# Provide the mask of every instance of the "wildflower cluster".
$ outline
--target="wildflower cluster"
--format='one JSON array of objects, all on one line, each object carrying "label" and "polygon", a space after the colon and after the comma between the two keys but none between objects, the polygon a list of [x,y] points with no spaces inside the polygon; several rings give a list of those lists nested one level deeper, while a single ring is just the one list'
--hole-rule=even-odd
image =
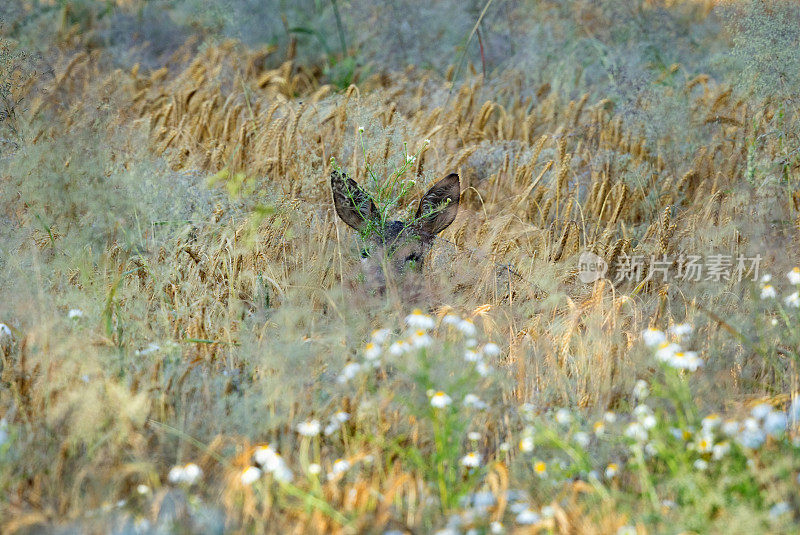
[{"label": "wildflower cluster", "polygon": [[192,485],[198,482],[202,478],[203,472],[201,468],[196,463],[189,463],[181,466],[174,466],[170,471],[168,475],[168,481],[174,484],[181,484]]},{"label": "wildflower cluster", "polygon": [[646,346],[655,347],[655,359],[670,367],[681,370],[695,371],[705,363],[695,351],[690,351],[683,349],[679,342],[691,335],[692,331],[692,326],[688,324],[678,324],[670,327],[667,333],[654,328],[648,328],[641,333]]},{"label": "wildflower cluster", "polygon": [[[795,267],[785,275],[791,285],[794,286],[794,292],[790,293],[784,297],[783,301],[787,308],[800,308],[800,267]],[[776,299],[778,295],[776,288],[771,284],[772,278],[770,274],[765,274],[761,279],[761,285],[760,296],[762,300]]]}]

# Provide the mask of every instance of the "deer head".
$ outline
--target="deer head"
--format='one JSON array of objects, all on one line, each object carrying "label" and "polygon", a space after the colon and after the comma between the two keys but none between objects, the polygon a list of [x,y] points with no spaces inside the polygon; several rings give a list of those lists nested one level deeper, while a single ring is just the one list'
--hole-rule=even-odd
[{"label": "deer head", "polygon": [[341,171],[334,170],[331,175],[331,186],[336,213],[349,226],[358,231],[361,238],[361,264],[368,286],[379,293],[384,294],[388,281],[405,279],[410,274],[420,271],[426,254],[435,237],[452,223],[457,215],[460,192],[459,176],[453,173],[434,184],[422,198],[415,216],[409,221],[388,220],[382,217],[369,195]]}]

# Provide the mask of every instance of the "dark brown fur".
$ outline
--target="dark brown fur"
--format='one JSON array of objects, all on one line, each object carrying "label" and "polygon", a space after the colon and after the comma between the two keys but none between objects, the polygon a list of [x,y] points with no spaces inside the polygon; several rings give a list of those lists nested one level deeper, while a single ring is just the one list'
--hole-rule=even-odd
[{"label": "dark brown fur", "polygon": [[353,180],[340,171],[333,171],[331,175],[331,186],[336,212],[345,223],[359,232],[362,239],[362,268],[368,287],[380,294],[385,293],[388,283],[406,287],[404,293],[411,293],[413,275],[421,270],[424,258],[437,234],[449,226],[457,215],[460,192],[459,176],[453,173],[434,184],[422,198],[415,216],[411,221],[383,220],[371,197]]}]

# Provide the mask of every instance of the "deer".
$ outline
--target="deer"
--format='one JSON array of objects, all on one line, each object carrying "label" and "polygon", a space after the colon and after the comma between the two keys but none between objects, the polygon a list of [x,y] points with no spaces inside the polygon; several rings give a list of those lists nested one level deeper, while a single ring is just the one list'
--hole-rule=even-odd
[{"label": "deer", "polygon": [[361,269],[368,289],[379,295],[384,295],[388,285],[407,280],[422,271],[424,259],[437,235],[453,223],[457,215],[460,196],[460,182],[458,174],[452,173],[435,183],[422,197],[414,217],[410,221],[389,220],[379,211],[370,195],[342,171],[334,169],[329,177],[335,210],[340,219],[347,225],[358,232],[360,237]]}]

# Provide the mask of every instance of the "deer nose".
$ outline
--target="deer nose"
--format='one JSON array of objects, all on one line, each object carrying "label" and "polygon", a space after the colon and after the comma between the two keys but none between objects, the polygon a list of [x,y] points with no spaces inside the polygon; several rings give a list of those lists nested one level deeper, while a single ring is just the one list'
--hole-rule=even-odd
[{"label": "deer nose", "polygon": [[382,295],[386,286],[386,278],[380,266],[373,260],[372,261],[369,257],[361,259],[361,267],[368,287],[376,291]]}]

